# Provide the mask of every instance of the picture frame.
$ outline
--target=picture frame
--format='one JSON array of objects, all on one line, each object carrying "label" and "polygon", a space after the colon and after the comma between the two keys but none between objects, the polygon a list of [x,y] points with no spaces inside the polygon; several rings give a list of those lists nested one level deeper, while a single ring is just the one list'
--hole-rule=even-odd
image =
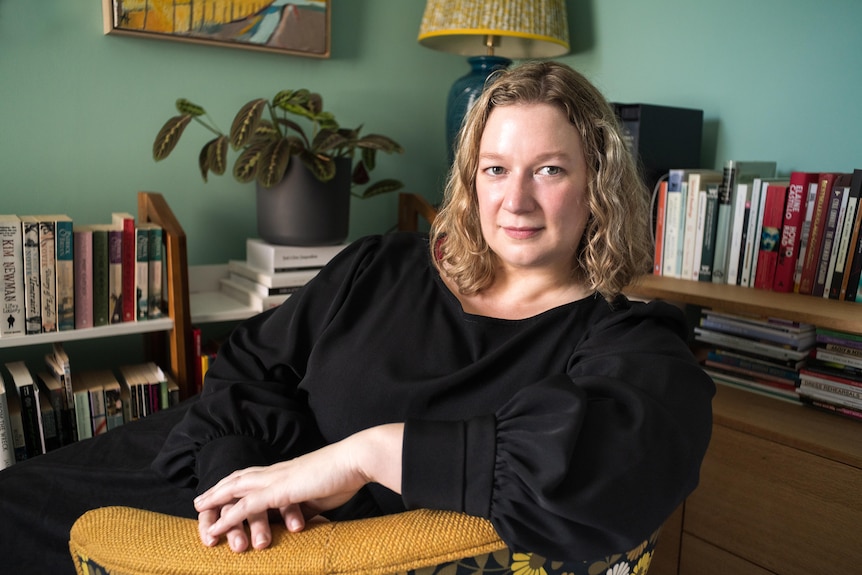
[{"label": "picture frame", "polygon": [[105,34],[129,36],[278,53],[315,58],[330,58],[331,0],[103,0],[103,22]]}]

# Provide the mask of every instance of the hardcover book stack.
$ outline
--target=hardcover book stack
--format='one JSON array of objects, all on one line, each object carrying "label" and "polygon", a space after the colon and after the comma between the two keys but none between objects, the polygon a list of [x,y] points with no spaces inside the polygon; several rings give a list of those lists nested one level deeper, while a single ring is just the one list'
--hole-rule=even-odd
[{"label": "hardcover book stack", "polygon": [[[5,363],[5,375],[0,371],[0,470],[17,462],[43,454],[68,444],[100,434],[120,425],[177,403],[179,399],[179,387],[152,362],[123,368],[120,378],[111,370],[89,370],[72,372],[69,359],[61,344],[56,343],[44,359],[44,364],[33,369],[22,360]],[[132,386],[125,377],[127,371],[134,371],[136,379]]]},{"label": "hardcover book stack", "polygon": [[714,381],[797,403],[801,400],[797,392],[801,370],[815,345],[816,333],[813,325],[779,319],[745,316],[707,310],[703,310],[699,326],[695,328],[695,339],[708,345],[708,355],[704,362],[704,368]]},{"label": "hardcover book stack", "polygon": [[862,301],[862,219],[862,170],[857,169],[850,173],[793,171],[786,177],[776,177],[776,162],[728,161],[722,171],[683,169],[672,169],[658,187],[655,234],[654,274],[697,281],[735,285],[779,292],[793,292],[823,298],[855,302]]},{"label": "hardcover book stack", "polygon": [[0,215],[0,258],[4,295],[1,312],[0,338],[87,328],[115,323],[162,317],[163,240],[161,228],[152,224],[137,225],[129,213],[117,212],[112,215],[112,223],[101,225],[77,225],[65,214],[37,215]]},{"label": "hardcover book stack", "polygon": [[241,302],[259,312],[278,306],[294,293],[316,276],[320,269],[345,248],[346,244],[323,246],[289,246],[269,244],[259,239],[251,238],[246,241],[246,261],[232,260],[228,264],[229,276],[221,280],[221,290]]},{"label": "hardcover book stack", "polygon": [[803,402],[818,408],[857,419],[862,421],[862,335],[846,333],[817,328],[815,353],[800,373],[800,383],[798,392]]}]

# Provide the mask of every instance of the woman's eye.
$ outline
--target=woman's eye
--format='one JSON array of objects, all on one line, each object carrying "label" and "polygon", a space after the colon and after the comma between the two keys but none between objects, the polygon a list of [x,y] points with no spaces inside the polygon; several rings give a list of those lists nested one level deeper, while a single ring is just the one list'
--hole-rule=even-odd
[{"label": "woman's eye", "polygon": [[557,166],[546,166],[541,168],[539,172],[540,174],[547,175],[551,176],[560,174],[563,170]]},{"label": "woman's eye", "polygon": [[502,167],[498,166],[492,166],[485,169],[484,172],[490,175],[495,176],[501,175],[505,173],[505,171]]}]

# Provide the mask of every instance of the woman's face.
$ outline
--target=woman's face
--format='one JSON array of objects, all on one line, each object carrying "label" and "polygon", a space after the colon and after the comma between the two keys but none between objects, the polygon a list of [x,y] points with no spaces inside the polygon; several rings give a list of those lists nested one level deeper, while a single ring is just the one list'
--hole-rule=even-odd
[{"label": "woman's face", "polygon": [[587,201],[587,171],[580,134],[560,109],[548,104],[528,104],[496,107],[490,113],[480,143],[476,182],[481,227],[484,237],[504,268],[514,270],[538,269],[570,276],[574,256],[579,244],[589,215]]}]

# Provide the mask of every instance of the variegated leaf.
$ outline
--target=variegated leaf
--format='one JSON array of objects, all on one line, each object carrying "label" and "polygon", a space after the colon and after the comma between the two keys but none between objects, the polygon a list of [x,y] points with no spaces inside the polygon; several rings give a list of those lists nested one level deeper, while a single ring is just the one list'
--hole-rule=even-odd
[{"label": "variegated leaf", "polygon": [[249,102],[242,107],[235,117],[230,130],[230,140],[235,149],[241,148],[247,144],[255,133],[263,111],[268,103],[265,99],[257,99]]},{"label": "variegated leaf", "polygon": [[193,117],[189,115],[183,115],[170,118],[163,126],[157,135],[153,145],[153,156],[155,161],[159,161],[167,157],[175,147],[186,127]]},{"label": "variegated leaf", "polygon": [[241,153],[234,164],[233,175],[239,182],[246,183],[253,181],[256,177],[261,163],[262,154],[270,143],[262,141],[249,146]]},{"label": "variegated leaf", "polygon": [[206,114],[205,109],[201,106],[195,104],[184,98],[180,98],[175,103],[177,110],[182,114],[193,116],[201,116]]},{"label": "variegated leaf", "polygon": [[377,134],[370,134],[363,137],[356,142],[357,146],[363,148],[369,148],[381,150],[390,153],[403,153],[403,148],[396,142],[389,137]]},{"label": "variegated leaf", "polygon": [[363,191],[360,197],[365,199],[379,195],[396,191],[403,188],[403,183],[393,179],[384,179],[373,184]]},{"label": "variegated leaf", "polygon": [[299,155],[302,162],[320,182],[326,182],[334,178],[336,171],[335,162],[329,156],[316,155],[305,151]]},{"label": "variegated leaf", "polygon": [[312,143],[311,149],[312,153],[321,153],[330,151],[346,144],[349,141],[336,131],[328,130],[321,130],[315,137]]},{"label": "variegated leaf", "polygon": [[221,176],[226,171],[227,160],[228,138],[224,135],[221,135],[207,143],[207,148],[209,169],[214,173]]},{"label": "variegated leaf", "polygon": [[198,158],[198,163],[201,174],[204,182],[208,181],[209,164],[210,158],[208,148],[208,143],[201,148]]},{"label": "variegated leaf", "polygon": [[361,155],[362,161],[366,166],[369,171],[373,171],[376,166],[376,150],[372,148],[361,148]]},{"label": "variegated leaf", "polygon": [[261,165],[257,175],[257,180],[264,188],[270,188],[282,180],[290,160],[290,142],[286,139],[280,139],[269,144],[265,150],[261,159]]}]

